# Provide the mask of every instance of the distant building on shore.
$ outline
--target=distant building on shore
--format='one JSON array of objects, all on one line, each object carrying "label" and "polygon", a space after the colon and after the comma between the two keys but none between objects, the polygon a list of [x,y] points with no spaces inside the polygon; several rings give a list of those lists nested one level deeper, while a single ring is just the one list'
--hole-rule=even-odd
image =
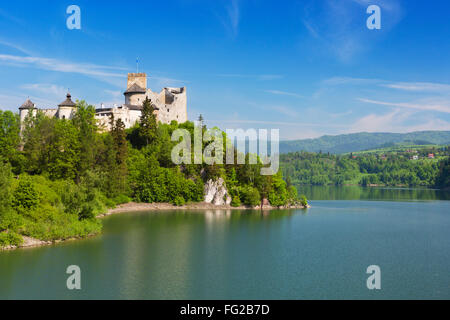
[{"label": "distant building on shore", "polygon": [[[96,109],[96,118],[100,127],[110,131],[110,119],[113,115],[115,120],[121,119],[124,123],[126,128],[132,127],[135,123],[139,121],[141,115],[143,102],[147,97],[151,100],[154,106],[158,122],[166,123],[168,124],[174,120],[181,124],[188,120],[187,113],[187,92],[186,87],[176,88],[164,88],[160,93],[154,92],[147,87],[147,77],[145,73],[128,73],[127,89],[124,93],[125,99],[125,103],[119,106],[103,107]],[[58,108],[52,109],[40,109],[47,117],[55,117],[61,119],[72,119],[76,111],[76,105],[72,100],[72,95],[68,93],[65,100],[58,105]],[[29,98],[18,109],[22,123],[30,112],[34,114],[39,110],[34,103]]]}]

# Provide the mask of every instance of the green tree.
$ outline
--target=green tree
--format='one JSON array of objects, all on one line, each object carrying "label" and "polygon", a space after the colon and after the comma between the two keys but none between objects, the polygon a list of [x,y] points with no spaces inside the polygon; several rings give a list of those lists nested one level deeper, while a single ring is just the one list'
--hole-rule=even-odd
[{"label": "green tree", "polygon": [[121,119],[118,119],[115,124],[112,130],[111,134],[114,142],[115,160],[113,168],[112,167],[113,172],[114,186],[112,194],[117,195],[121,194],[126,193],[127,189],[127,176],[128,172],[127,167],[128,147],[128,143],[126,139],[125,126]]},{"label": "green tree", "polygon": [[93,170],[96,162],[96,156],[98,153],[98,129],[97,122],[95,118],[95,106],[89,105],[84,101],[77,102],[77,110],[72,120],[75,127],[78,131],[78,135],[80,155],[77,165],[77,181],[79,182],[81,177],[85,174],[87,170]]},{"label": "green tree", "polygon": [[147,96],[143,104],[142,112],[140,120],[139,133],[142,140],[145,146],[150,144],[154,142],[157,136],[157,122],[155,112],[155,108],[151,100]]},{"label": "green tree", "polygon": [[18,156],[18,149],[20,141],[20,125],[19,116],[16,114],[14,114],[10,111],[0,111],[0,158],[2,157],[6,159],[10,162],[14,161]]},{"label": "green tree", "polygon": [[450,157],[446,159],[441,161],[439,165],[439,172],[436,179],[436,186],[443,189],[450,188]]},{"label": "green tree", "polygon": [[8,209],[11,205],[11,182],[12,178],[11,169],[9,164],[6,164],[1,161],[0,162],[0,188],[1,192],[0,201],[0,214]]}]

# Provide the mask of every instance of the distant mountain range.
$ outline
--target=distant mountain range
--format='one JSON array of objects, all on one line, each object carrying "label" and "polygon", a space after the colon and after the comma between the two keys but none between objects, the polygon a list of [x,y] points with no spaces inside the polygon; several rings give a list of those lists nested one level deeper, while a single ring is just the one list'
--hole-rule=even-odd
[{"label": "distant mountain range", "polygon": [[331,136],[323,136],[319,138],[312,139],[285,141],[280,141],[280,152],[284,153],[300,151],[317,152],[328,152],[336,154],[361,151],[386,147],[393,146],[400,143],[407,143],[413,145],[450,144],[450,131],[421,131],[402,134],[398,133],[360,133]]}]

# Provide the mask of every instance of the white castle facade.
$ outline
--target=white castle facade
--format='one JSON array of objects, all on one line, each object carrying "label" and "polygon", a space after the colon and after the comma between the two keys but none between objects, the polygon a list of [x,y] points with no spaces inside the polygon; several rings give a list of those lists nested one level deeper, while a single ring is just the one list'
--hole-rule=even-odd
[{"label": "white castle facade", "polygon": [[[178,88],[164,88],[160,93],[154,92],[147,87],[147,77],[145,73],[128,73],[127,89],[124,93],[125,99],[125,103],[120,106],[116,105],[112,107],[96,109],[96,118],[100,127],[105,130],[110,130],[110,120],[113,115],[115,120],[121,119],[127,129],[131,127],[140,120],[143,102],[147,97],[151,100],[155,108],[155,113],[157,117],[157,121],[168,124],[174,120],[181,124],[188,120],[187,113],[187,92],[186,87]],[[76,111],[76,105],[72,100],[70,93],[68,93],[65,100],[55,109],[39,109],[47,116],[62,119],[72,119]],[[23,105],[19,108],[21,123],[25,119],[30,112],[35,114],[37,110],[36,105],[28,98]]]}]

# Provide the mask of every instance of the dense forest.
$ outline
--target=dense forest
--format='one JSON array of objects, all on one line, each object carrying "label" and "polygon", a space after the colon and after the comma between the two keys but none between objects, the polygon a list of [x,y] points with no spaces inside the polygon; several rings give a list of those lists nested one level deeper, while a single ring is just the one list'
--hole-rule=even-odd
[{"label": "dense forest", "polygon": [[[204,200],[204,183],[211,179],[223,178],[232,199],[232,206],[257,206],[266,198],[275,207],[297,202],[297,190],[283,180],[281,172],[273,176],[260,175],[261,163],[236,165],[207,164],[195,165],[174,165],[171,159],[172,148],[180,142],[171,140],[173,131],[179,128],[187,129],[192,137],[194,133],[194,122],[179,124],[173,121],[170,125],[157,123],[153,105],[150,100],[145,100],[140,122],[126,131],[122,121],[111,119],[112,131],[103,133],[97,126],[94,107],[83,102],[77,102],[77,111],[73,119],[67,120],[46,117],[41,111],[27,117],[21,127],[18,115],[8,111],[0,113],[0,245],[20,244],[23,235],[43,240],[62,239],[87,236],[101,231],[101,224],[96,217],[110,208],[129,201],[146,202],[167,202],[178,206],[191,202],[200,202]],[[207,128],[202,124],[201,130],[205,133]],[[225,145],[226,136],[222,131]],[[203,148],[209,143],[204,141]]]},{"label": "dense forest", "polygon": [[[410,151],[382,154],[358,154],[338,155],[319,153],[296,152],[282,155],[280,160],[283,173],[288,179],[290,183],[297,185],[359,185],[368,186],[373,185],[396,186],[420,186],[446,188],[450,186],[449,181],[449,147],[440,150],[434,149],[425,149],[412,152]],[[429,159],[430,151],[433,159]]]}]

